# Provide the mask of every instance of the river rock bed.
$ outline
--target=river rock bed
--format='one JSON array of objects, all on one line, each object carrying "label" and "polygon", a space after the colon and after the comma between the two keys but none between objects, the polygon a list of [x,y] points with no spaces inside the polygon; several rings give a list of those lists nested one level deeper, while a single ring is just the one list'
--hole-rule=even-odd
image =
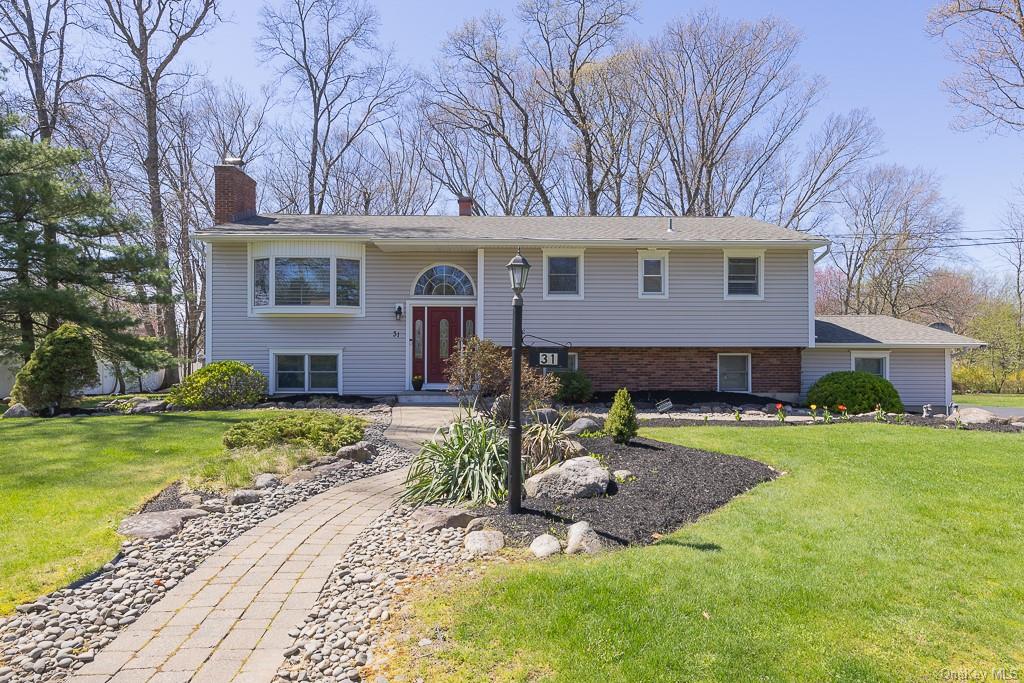
[{"label": "river rock bed", "polygon": [[429,531],[420,530],[410,518],[411,508],[400,506],[391,509],[376,519],[352,542],[343,558],[335,568],[310,614],[289,633],[295,638],[294,644],[285,652],[285,664],[277,673],[276,682],[281,683],[295,681],[321,681],[335,683],[361,680],[360,668],[372,662],[374,642],[383,634],[383,624],[393,611],[395,598],[403,592],[405,582],[420,576],[434,576],[442,569],[473,558],[463,547],[466,529],[445,528]]},{"label": "river rock bed", "polygon": [[60,680],[95,657],[96,653],[113,640],[121,629],[132,623],[211,554],[237,536],[288,507],[341,484],[396,469],[409,463],[410,453],[385,440],[384,433],[390,419],[390,413],[379,410],[353,411],[374,421],[366,429],[365,439],[377,447],[377,455],[370,463],[356,463],[346,468],[327,468],[317,477],[270,489],[254,503],[245,505],[227,505],[223,513],[211,513],[187,521],[180,532],[163,539],[136,539],[123,542],[119,554],[95,574],[28,604],[18,606],[16,614],[0,622],[0,683]]}]

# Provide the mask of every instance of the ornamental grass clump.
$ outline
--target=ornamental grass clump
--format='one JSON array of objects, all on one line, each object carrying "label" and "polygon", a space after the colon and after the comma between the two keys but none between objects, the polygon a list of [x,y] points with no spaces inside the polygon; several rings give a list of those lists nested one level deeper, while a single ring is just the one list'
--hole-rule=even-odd
[{"label": "ornamental grass clump", "polygon": [[292,445],[313,449],[323,454],[333,454],[341,447],[354,444],[363,439],[367,422],[361,418],[351,415],[341,415],[320,411],[293,411],[260,418],[235,424],[224,433],[223,444],[229,449],[250,448],[258,450],[281,445]]},{"label": "ornamental grass clump", "polygon": [[433,440],[426,442],[411,463],[402,500],[412,504],[469,502],[475,504],[497,503],[507,498],[507,473],[508,441],[505,430],[483,415],[461,415],[450,426],[437,429]]},{"label": "ornamental grass clump", "polygon": [[565,432],[566,420],[562,418],[550,425],[536,420],[524,427],[522,437],[522,455],[526,476],[530,476],[579,455],[583,450],[581,445]]},{"label": "ornamental grass clump", "polygon": [[629,393],[625,388],[621,388],[616,393],[605,424],[605,431],[616,443],[627,444],[636,436],[639,426],[635,409]]}]

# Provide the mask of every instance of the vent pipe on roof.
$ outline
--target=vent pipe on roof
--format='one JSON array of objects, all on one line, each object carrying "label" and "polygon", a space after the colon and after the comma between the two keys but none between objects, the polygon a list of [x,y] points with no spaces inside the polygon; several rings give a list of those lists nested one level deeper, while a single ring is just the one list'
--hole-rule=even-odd
[{"label": "vent pipe on roof", "polygon": [[668,223],[667,232],[672,233],[673,231],[674,233],[672,220],[671,216],[668,220]]}]

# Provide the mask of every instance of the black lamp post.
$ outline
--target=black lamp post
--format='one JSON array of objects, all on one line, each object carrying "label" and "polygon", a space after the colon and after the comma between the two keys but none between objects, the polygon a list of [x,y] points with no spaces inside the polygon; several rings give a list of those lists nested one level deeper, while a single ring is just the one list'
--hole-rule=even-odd
[{"label": "black lamp post", "polygon": [[521,295],[525,288],[530,268],[529,262],[522,256],[521,251],[517,249],[517,253],[507,265],[513,292],[512,369],[510,394],[509,447],[508,472],[509,512],[516,515],[521,512],[521,395],[522,325],[523,300]]}]

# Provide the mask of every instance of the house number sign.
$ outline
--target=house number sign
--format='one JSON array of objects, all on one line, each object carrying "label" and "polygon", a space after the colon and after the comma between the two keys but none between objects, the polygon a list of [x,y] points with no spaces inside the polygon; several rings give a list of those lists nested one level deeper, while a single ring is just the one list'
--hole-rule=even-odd
[{"label": "house number sign", "polygon": [[568,366],[568,350],[564,348],[552,347],[531,347],[529,350],[529,365],[532,367],[552,369],[566,369]]}]

